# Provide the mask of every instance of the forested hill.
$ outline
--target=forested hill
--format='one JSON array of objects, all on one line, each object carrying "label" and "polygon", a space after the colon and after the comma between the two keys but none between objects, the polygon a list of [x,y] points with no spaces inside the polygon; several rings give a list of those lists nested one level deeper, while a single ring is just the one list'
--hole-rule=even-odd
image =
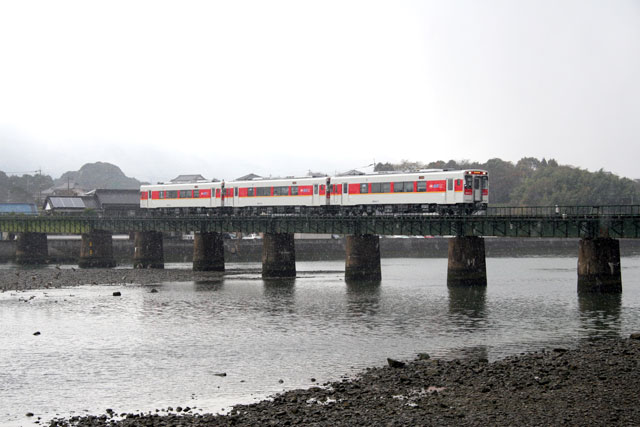
[{"label": "forested hill", "polygon": [[443,168],[458,169],[477,168],[489,171],[490,189],[490,204],[498,204],[512,206],[577,205],[640,204],[640,183],[627,178],[623,178],[605,171],[592,172],[572,166],[560,165],[553,159],[549,160],[528,157],[520,160],[516,164],[496,158],[483,163],[474,162],[440,161],[425,163],[404,161],[399,164],[383,163],[376,164],[375,171]]}]

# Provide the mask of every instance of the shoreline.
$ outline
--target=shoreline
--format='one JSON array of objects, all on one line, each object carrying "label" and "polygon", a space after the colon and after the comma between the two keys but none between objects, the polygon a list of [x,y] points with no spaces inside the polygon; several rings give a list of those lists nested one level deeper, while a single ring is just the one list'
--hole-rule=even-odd
[{"label": "shoreline", "polygon": [[582,342],[575,349],[557,348],[513,356],[490,363],[485,359],[434,360],[423,354],[409,362],[389,361],[389,366],[369,368],[353,378],[324,384],[320,387],[287,391],[257,403],[235,406],[225,415],[191,413],[191,408],[178,408],[170,414],[142,413],[117,414],[108,411],[104,415],[57,418],[50,421],[49,426],[164,426],[335,425],[341,426],[364,425],[448,425],[463,426],[508,425],[640,425],[639,384],[634,375],[640,363],[640,334],[632,334],[630,338],[610,338]]}]

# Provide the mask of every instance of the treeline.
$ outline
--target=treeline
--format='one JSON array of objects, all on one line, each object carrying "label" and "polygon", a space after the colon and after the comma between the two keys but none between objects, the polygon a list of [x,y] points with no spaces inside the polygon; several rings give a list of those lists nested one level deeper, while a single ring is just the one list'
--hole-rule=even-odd
[{"label": "treeline", "polygon": [[395,171],[425,169],[460,169],[477,168],[489,171],[490,191],[490,203],[513,206],[576,205],[595,205],[640,204],[640,183],[627,178],[623,178],[603,170],[592,172],[568,165],[560,165],[553,159],[548,160],[526,157],[515,163],[495,158],[483,163],[451,160],[426,163],[403,161],[399,164],[379,163],[375,165],[375,171]]},{"label": "treeline", "polygon": [[50,176],[37,174],[33,175],[26,174],[21,176],[9,176],[0,170],[0,203],[37,203],[41,192],[53,186],[53,180]]}]

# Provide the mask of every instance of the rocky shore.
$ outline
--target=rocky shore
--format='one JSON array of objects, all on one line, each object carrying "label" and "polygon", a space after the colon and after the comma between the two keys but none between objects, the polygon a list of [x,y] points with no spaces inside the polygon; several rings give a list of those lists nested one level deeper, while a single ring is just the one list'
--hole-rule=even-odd
[{"label": "rocky shore", "polygon": [[334,426],[372,425],[389,426],[497,426],[518,425],[537,426],[560,425],[585,426],[640,425],[640,384],[636,377],[640,362],[640,334],[633,334],[629,339],[608,339],[582,343],[575,349],[556,348],[512,357],[490,363],[483,359],[446,361],[434,360],[423,354],[411,362],[389,361],[389,366],[368,369],[355,378],[304,390],[293,390],[255,404],[235,406],[227,415],[195,414],[192,408],[176,408],[171,412],[116,414],[109,409],[101,416],[74,417],[49,421],[51,426],[244,426],[266,425],[283,426],[289,425]]},{"label": "rocky shore", "polygon": [[[63,268],[54,266],[49,268],[24,268],[0,269],[0,292],[11,290],[15,291],[101,284],[112,285],[138,284],[145,285],[157,284],[169,281],[202,281],[218,279],[223,275],[227,276],[235,274],[231,272],[198,272],[188,269],[83,269],[72,267]],[[248,269],[241,272],[246,273]]]}]

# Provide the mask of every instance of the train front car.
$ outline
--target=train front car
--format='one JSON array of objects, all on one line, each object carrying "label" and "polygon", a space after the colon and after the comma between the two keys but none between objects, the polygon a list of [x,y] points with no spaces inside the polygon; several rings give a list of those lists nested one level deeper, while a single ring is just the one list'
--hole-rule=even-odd
[{"label": "train front car", "polygon": [[464,172],[464,195],[463,202],[465,209],[465,213],[478,213],[486,210],[489,202],[489,189],[488,172],[483,170],[469,170]]},{"label": "train front car", "polygon": [[486,171],[463,171],[430,170],[426,171],[331,177],[330,205],[342,207],[342,212],[357,214],[362,212],[382,214],[404,214],[427,213],[450,214],[469,214],[485,209],[488,202],[488,176]]}]

